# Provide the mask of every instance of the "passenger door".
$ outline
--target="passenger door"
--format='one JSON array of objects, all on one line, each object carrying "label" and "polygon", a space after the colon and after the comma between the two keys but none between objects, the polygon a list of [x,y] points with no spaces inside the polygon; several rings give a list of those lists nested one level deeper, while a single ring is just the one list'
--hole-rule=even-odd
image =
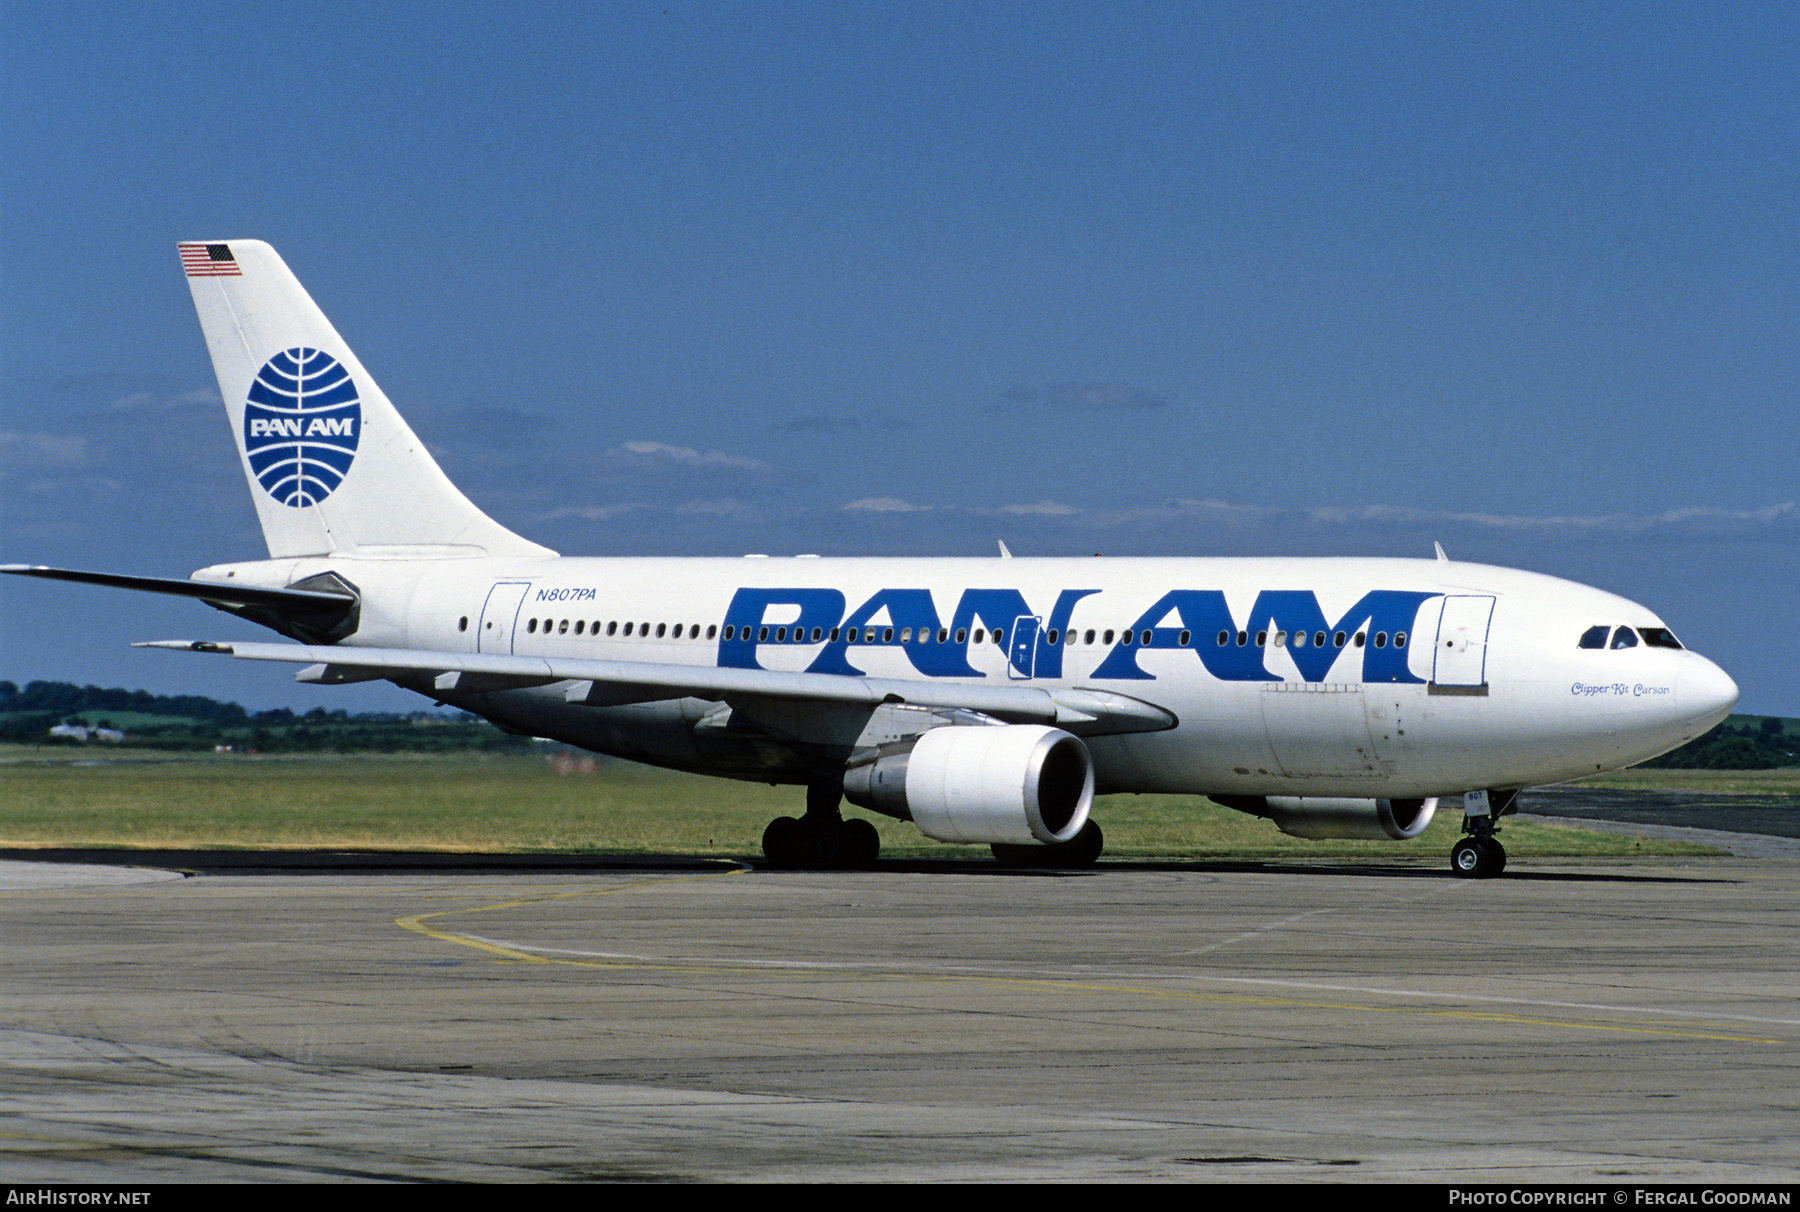
[{"label": "passenger door", "polygon": [[1442,602],[1433,660],[1432,684],[1436,686],[1463,687],[1479,687],[1486,684],[1485,663],[1488,638],[1495,597],[1483,595],[1447,595]]},{"label": "passenger door", "polygon": [[499,582],[491,588],[483,608],[477,640],[477,652],[487,654],[511,654],[517,618],[523,599],[530,587],[530,582]]}]

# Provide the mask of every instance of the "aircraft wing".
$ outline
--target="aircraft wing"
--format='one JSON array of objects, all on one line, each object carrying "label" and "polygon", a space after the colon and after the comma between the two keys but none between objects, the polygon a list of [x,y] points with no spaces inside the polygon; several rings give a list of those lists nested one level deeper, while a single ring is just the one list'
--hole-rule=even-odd
[{"label": "aircraft wing", "polygon": [[1051,724],[1077,735],[1165,730],[1178,723],[1174,713],[1142,700],[1100,689],[1001,686],[675,664],[321,645],[173,640],[141,643],[135,646],[218,654],[241,659],[306,664],[296,680],[323,683],[391,679],[414,682],[426,677],[439,693],[482,692],[569,683],[564,693],[567,701],[599,706],[687,697],[719,700],[779,698],[866,705],[901,704],[932,708],[971,710],[1007,721]]}]

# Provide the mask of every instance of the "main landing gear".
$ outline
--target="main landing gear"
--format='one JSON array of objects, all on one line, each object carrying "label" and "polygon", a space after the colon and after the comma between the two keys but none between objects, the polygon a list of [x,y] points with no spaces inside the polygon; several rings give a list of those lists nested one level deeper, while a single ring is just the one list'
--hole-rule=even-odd
[{"label": "main landing gear", "polygon": [[806,812],[804,818],[778,817],[766,827],[762,841],[765,858],[773,867],[797,869],[865,869],[873,866],[879,853],[880,837],[873,824],[862,818],[843,819],[839,807],[841,791],[833,785],[817,784],[808,787]]}]

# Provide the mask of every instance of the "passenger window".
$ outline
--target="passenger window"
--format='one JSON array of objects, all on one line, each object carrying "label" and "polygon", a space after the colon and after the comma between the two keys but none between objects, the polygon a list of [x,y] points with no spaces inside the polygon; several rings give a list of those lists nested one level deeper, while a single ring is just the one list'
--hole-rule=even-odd
[{"label": "passenger window", "polygon": [[1084,632],[1083,641],[1084,645],[1093,645],[1095,642],[1095,636],[1096,634],[1094,629],[1088,629]]},{"label": "passenger window", "polygon": [[574,629],[577,636],[583,635],[585,621],[583,620],[576,620]]},{"label": "passenger window", "polygon": [[537,632],[537,620],[533,618],[528,621],[527,630],[528,634]]},{"label": "passenger window", "polygon": [[715,639],[717,634],[717,625],[708,625],[706,633],[706,639],[711,640]]},{"label": "passenger window", "polygon": [[466,632],[468,628],[468,623],[469,621],[467,616],[463,616],[459,621],[458,632]]},{"label": "passenger window", "polygon": [[1614,632],[1610,647],[1616,650],[1636,647],[1638,643],[1637,635],[1630,627],[1620,626]]},{"label": "passenger window", "polygon": [[758,642],[766,642],[769,637],[770,628],[765,625],[760,627],[758,633]]},{"label": "passenger window", "polygon": [[1060,634],[1059,629],[1053,628],[1047,631],[1046,640],[1049,645],[1057,645]]},{"label": "passenger window", "polygon": [[1152,643],[1153,634],[1150,629],[1144,629],[1140,635],[1140,644],[1143,646],[1148,646]]},{"label": "passenger window", "polygon": [[660,639],[665,637],[665,625],[660,623],[657,626],[656,636]]},{"label": "passenger window", "polygon": [[1187,647],[1191,639],[1191,631],[1184,630],[1179,633],[1178,640],[1179,647]]},{"label": "passenger window", "polygon": [[1110,645],[1114,642],[1115,636],[1115,632],[1111,629],[1106,629],[1103,634],[1103,644]]},{"label": "passenger window", "polygon": [[1358,631],[1353,638],[1354,647],[1361,648],[1365,646],[1366,632]]},{"label": "passenger window", "polygon": [[[1314,647],[1323,647],[1326,641],[1326,633],[1322,631],[1314,632],[1313,641]],[[1342,641],[1340,637],[1339,644],[1341,645]]]},{"label": "passenger window", "polygon": [[787,639],[787,628],[784,626],[776,628],[775,635],[775,641],[778,643],[784,643]]},{"label": "passenger window", "polygon": [[1384,632],[1377,632],[1374,637],[1374,644],[1376,648],[1385,648],[1387,640],[1387,634]]},{"label": "passenger window", "polygon": [[944,643],[948,642],[949,632],[947,628],[940,628],[937,633],[936,639],[938,643]]},{"label": "passenger window", "polygon": [[1266,647],[1268,634],[1265,630],[1256,633],[1256,647]]},{"label": "passenger window", "polygon": [[569,627],[569,620],[565,619],[560,620],[558,628],[559,634],[567,634]]},{"label": "passenger window", "polygon": [[985,643],[986,635],[985,629],[977,628],[973,634],[973,641],[976,645]]},{"label": "passenger window", "polygon": [[1396,632],[1393,638],[1394,647],[1399,648],[1405,648],[1407,641],[1407,632]]},{"label": "passenger window", "polygon": [[1287,634],[1285,631],[1277,630],[1273,638],[1275,646],[1279,648],[1285,646],[1287,639]]},{"label": "passenger window", "polygon": [[[1307,633],[1301,632],[1295,634],[1293,638],[1295,648],[1305,648],[1308,644],[1308,637]],[[1278,645],[1280,641],[1280,636],[1278,632]]]},{"label": "passenger window", "polygon": [[606,634],[609,638],[617,635],[617,621],[608,621],[606,628]]},{"label": "passenger window", "polygon": [[1346,633],[1342,631],[1337,631],[1333,637],[1334,646],[1338,648],[1344,647],[1346,643],[1347,637]]},{"label": "passenger window", "polygon": [[1605,647],[1610,628],[1604,625],[1596,625],[1586,630],[1579,639],[1578,647],[1584,649],[1601,649]]}]

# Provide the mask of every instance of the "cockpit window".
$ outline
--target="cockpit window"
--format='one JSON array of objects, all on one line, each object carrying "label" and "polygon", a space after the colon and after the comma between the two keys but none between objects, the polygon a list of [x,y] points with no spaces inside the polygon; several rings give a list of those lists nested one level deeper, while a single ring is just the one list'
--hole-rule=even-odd
[{"label": "cockpit window", "polygon": [[1583,649],[1630,649],[1638,646],[1640,637],[1645,646],[1680,650],[1684,647],[1667,628],[1634,628],[1627,626],[1595,625],[1583,632],[1577,645]]}]

